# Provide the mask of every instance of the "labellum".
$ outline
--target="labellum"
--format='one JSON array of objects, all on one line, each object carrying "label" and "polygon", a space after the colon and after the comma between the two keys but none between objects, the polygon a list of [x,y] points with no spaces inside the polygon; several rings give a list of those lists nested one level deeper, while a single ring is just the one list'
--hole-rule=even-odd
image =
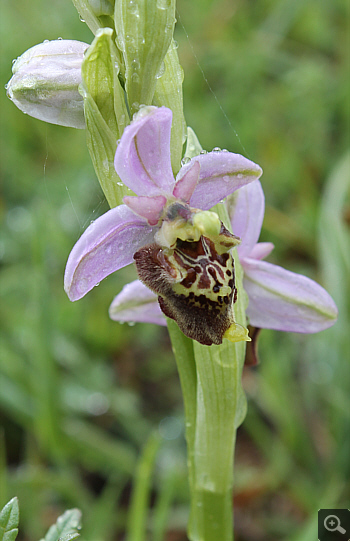
[{"label": "labellum", "polygon": [[134,255],[137,270],[141,281],[158,296],[158,301],[161,309],[166,316],[175,320],[182,332],[187,336],[205,345],[221,344],[224,337],[232,341],[249,340],[246,329],[235,323],[233,306],[237,299],[237,290],[235,286],[235,277],[234,262],[230,250],[239,243],[239,239],[228,231],[214,212],[194,210],[184,204],[175,203],[169,206],[161,228],[155,242],[140,249]]}]

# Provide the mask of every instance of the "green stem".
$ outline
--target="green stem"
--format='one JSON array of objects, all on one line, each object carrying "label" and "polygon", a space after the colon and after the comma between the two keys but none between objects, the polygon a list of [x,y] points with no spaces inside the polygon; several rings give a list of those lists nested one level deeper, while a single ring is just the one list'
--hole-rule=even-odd
[{"label": "green stem", "polygon": [[[177,364],[183,395],[185,411],[191,510],[188,532],[190,541],[233,541],[233,505],[232,501],[233,479],[233,459],[236,434],[236,430],[243,420],[246,412],[246,402],[241,383],[241,377],[245,356],[245,342],[232,343],[225,339],[220,346],[204,346],[184,336],[173,321],[169,320],[168,327]],[[245,314],[246,298],[242,283],[243,273],[235,249],[234,252],[238,298],[235,307],[235,320],[242,325],[246,324]],[[221,219],[228,223],[224,208],[219,209]]]},{"label": "green stem", "polygon": [[245,343],[232,344],[225,340],[222,345],[207,347],[191,341],[180,332],[174,322],[169,321],[169,330],[178,367],[184,400],[186,421],[186,437],[188,449],[188,462],[191,499],[191,513],[189,525],[189,538],[193,541],[233,541],[232,504],[233,472],[233,459],[236,430],[245,415],[245,400],[241,385],[241,374],[245,352]]}]

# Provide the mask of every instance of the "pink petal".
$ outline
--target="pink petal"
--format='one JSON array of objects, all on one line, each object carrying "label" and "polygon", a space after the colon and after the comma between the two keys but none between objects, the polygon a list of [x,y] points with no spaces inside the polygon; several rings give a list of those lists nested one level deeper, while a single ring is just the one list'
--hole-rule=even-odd
[{"label": "pink petal", "polygon": [[[196,156],[192,159],[199,162],[200,168],[199,181],[194,190],[189,204],[193,207],[208,210],[239,188],[247,184],[260,177],[262,173],[261,167],[240,155],[222,151],[219,152],[212,152]],[[187,172],[192,166],[191,161],[181,168],[177,176],[177,183],[181,180]]]},{"label": "pink petal", "polygon": [[157,300],[157,296],[138,280],[124,286],[122,290],[114,299],[110,306],[109,313],[111,319],[122,322],[143,322],[156,324],[166,326],[166,319],[160,308]]},{"label": "pink petal", "polygon": [[164,107],[159,108],[153,107],[144,107],[134,118],[133,122],[125,129],[117,149],[114,163],[116,171],[122,181],[138,195],[148,196],[163,193],[171,193],[175,182],[172,172],[170,154],[170,140],[172,117],[172,111]]},{"label": "pink petal", "polygon": [[65,272],[64,283],[65,290],[70,300],[75,301],[82,297],[108,275],[133,262],[133,254],[141,247],[152,242],[155,230],[150,227],[144,219],[137,217],[125,204],[108,211],[89,226],[74,246],[69,256]]},{"label": "pink petal", "polygon": [[167,200],[163,195],[149,197],[145,196],[125,196],[122,201],[135,213],[140,216],[145,218],[150,225],[156,225],[160,218]]},{"label": "pink petal", "polygon": [[261,227],[263,222],[265,206],[265,202],[263,190],[260,181],[257,180],[239,189],[235,195],[227,201],[233,233],[242,239],[238,251],[240,257],[247,257],[256,258],[251,255],[252,250],[259,238]]},{"label": "pink petal", "polygon": [[[269,255],[274,248],[274,244],[270,242],[260,242],[262,243],[257,243],[250,252],[249,257],[252,259],[256,259],[260,260],[263,259]],[[237,248],[239,253],[240,253],[240,244]]]},{"label": "pink petal", "polygon": [[182,178],[181,178],[176,182],[175,187],[173,191],[173,195],[178,199],[180,199],[188,203],[190,200],[196,186],[198,182],[199,178],[200,165],[198,161],[192,160],[191,163],[191,167],[187,171]]},{"label": "pink petal", "polygon": [[318,332],[331,326],[335,323],[338,313],[336,305],[328,293],[318,284],[305,276],[294,273],[267,262],[250,259],[244,259],[242,262],[244,270],[244,285],[249,297],[249,302],[247,313],[251,325],[263,328],[303,333],[311,333]]}]

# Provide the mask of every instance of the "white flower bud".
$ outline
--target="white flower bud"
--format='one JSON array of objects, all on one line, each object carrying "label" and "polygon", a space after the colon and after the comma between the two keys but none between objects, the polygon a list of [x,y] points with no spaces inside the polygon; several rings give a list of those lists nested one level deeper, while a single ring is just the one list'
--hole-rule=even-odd
[{"label": "white flower bud", "polygon": [[85,50],[88,48],[88,44],[82,42],[70,40],[55,40],[41,43],[31,48],[16,60],[12,68],[13,76],[7,86],[7,95],[21,111],[33,117],[50,123],[84,129],[85,125],[83,99],[78,90],[81,80],[81,67]]}]

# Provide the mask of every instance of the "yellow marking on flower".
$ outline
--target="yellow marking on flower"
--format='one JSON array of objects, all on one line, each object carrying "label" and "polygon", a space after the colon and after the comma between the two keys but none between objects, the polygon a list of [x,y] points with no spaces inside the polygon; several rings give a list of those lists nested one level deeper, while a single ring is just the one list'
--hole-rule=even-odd
[{"label": "yellow marking on flower", "polygon": [[251,339],[248,334],[248,329],[237,323],[233,323],[226,331],[223,335],[223,338],[225,338],[234,343],[234,342],[247,341],[247,342],[251,341]]}]

